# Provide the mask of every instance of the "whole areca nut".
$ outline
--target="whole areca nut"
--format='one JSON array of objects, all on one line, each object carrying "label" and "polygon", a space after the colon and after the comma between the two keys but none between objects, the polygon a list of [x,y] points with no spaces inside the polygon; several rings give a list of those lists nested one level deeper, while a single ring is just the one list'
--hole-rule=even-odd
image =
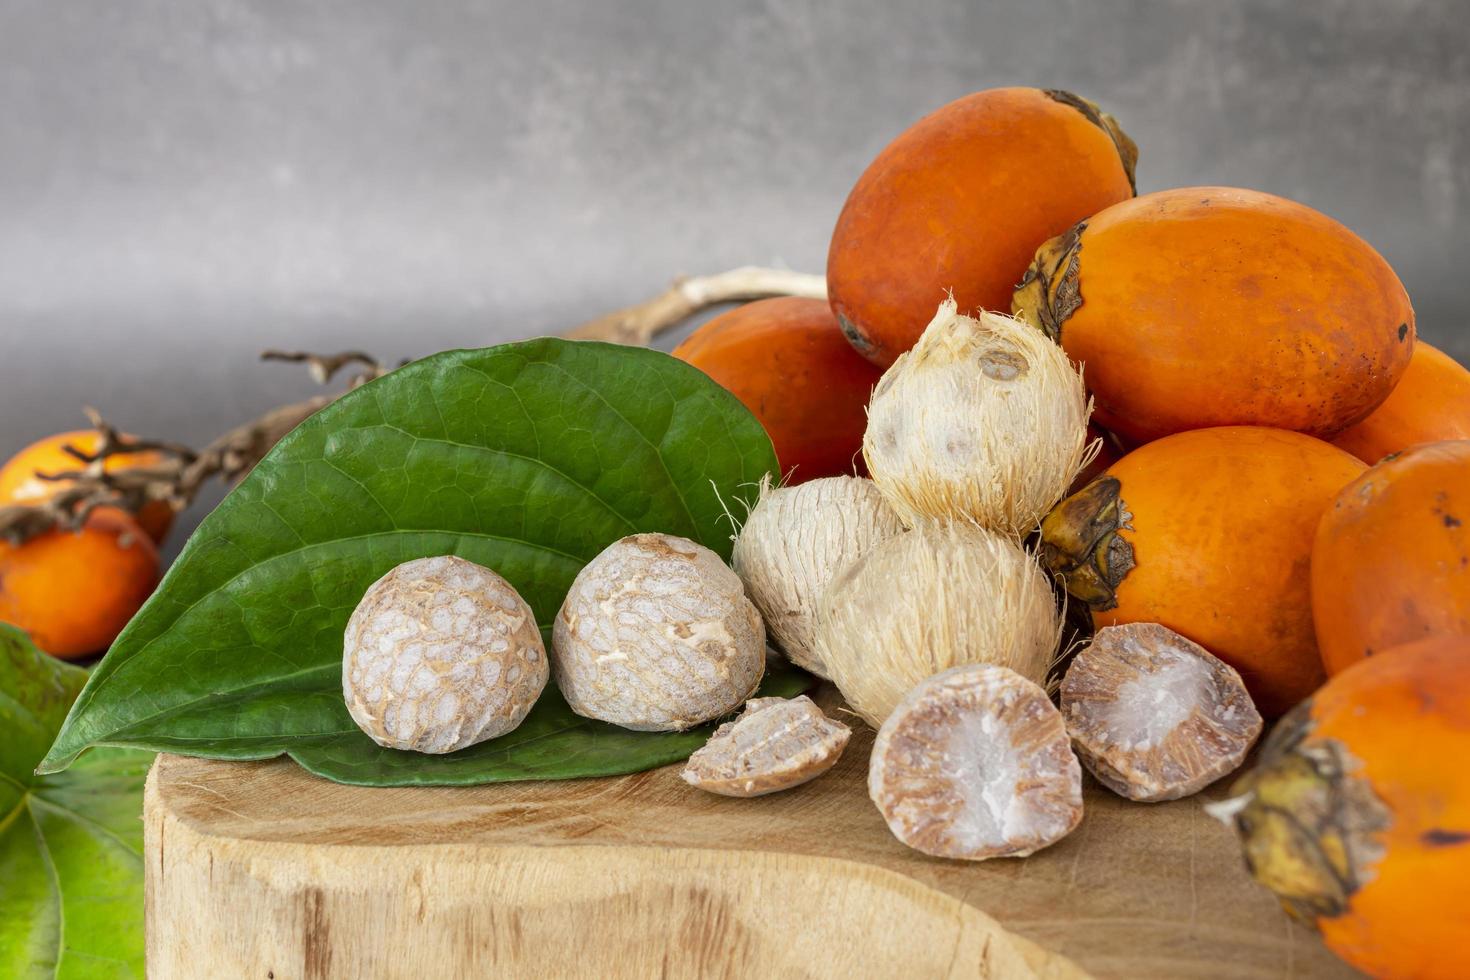
[{"label": "whole areca nut", "polygon": [[553,625],[553,667],[559,688],[574,713],[640,731],[678,731],[719,717],[739,707],[757,687],[765,666],[765,631],[760,615],[746,596],[740,579],[713,551],[687,539],[658,532],[628,536],[610,545],[578,574]]},{"label": "whole areca nut", "polygon": [[548,660],[533,611],[506,580],[491,570],[453,555],[416,559],[399,565],[371,585],[349,620],[344,637],[342,692],[353,721],[379,745],[434,754],[449,753],[515,730],[538,698],[549,676]]}]

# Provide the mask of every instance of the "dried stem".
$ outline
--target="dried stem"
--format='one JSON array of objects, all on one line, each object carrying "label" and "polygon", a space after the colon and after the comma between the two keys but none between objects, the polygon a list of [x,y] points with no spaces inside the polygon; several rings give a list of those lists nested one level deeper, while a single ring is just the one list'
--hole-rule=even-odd
[{"label": "dried stem", "polygon": [[823,299],[827,297],[825,280],[822,276],[758,267],[741,267],[727,272],[678,280],[665,292],[646,301],[623,309],[589,322],[566,333],[568,338],[601,340],[635,346],[646,346],[658,335],[703,309],[726,302],[739,302],[778,296],[795,296]]},{"label": "dried stem", "polygon": [[354,380],[356,384],[382,376],[386,371],[378,360],[365,352],[357,351],[347,351],[332,355],[324,355],[308,352],[268,349],[259,355],[263,361],[306,363],[312,377],[318,384],[325,385],[345,366],[356,363],[367,369]]},{"label": "dried stem", "polygon": [[[77,469],[54,473],[37,473],[38,478],[64,484],[53,496],[38,504],[0,506],[0,540],[18,544],[53,529],[78,529],[96,507],[116,507],[135,514],[150,502],[164,501],[178,513],[192,503],[204,485],[216,477],[232,484],[242,478],[282,437],[315,412],[357,386],[386,374],[389,369],[365,351],[347,351],[332,355],[295,351],[265,350],[262,360],[307,364],[313,379],[324,386],[348,366],[357,368],[344,389],[280,407],[230,430],[198,451],[177,443],[140,439],[123,434],[90,408],[85,410],[99,436],[98,448],[92,454],[70,445],[64,449],[82,465]],[[826,297],[825,281],[821,276],[757,267],[744,267],[717,274],[680,279],[660,295],[568,330],[563,336],[641,346],[696,313],[714,305],[778,296]],[[114,456],[147,451],[162,457],[157,463],[105,472],[105,461]]]}]

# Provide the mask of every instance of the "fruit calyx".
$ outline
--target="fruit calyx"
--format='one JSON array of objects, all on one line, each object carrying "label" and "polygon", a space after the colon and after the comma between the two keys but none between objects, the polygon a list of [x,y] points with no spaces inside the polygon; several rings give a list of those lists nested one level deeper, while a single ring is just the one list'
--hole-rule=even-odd
[{"label": "fruit calyx", "polygon": [[1012,314],[1045,333],[1053,342],[1060,343],[1064,323],[1083,303],[1079,282],[1081,235],[1087,225],[1083,220],[1064,233],[1047,241],[1037,251],[1031,264],[1016,287],[1012,302]]},{"label": "fruit calyx", "polygon": [[1136,196],[1136,166],[1139,151],[1137,145],[1121,127],[1114,116],[1101,110],[1097,104],[1068,91],[1057,89],[1046,89],[1043,94],[1054,100],[1078,110],[1092,123],[1105,131],[1112,140],[1116,148],[1132,191]]},{"label": "fruit calyx", "polygon": [[1132,546],[1118,532],[1132,529],[1128,522],[1132,517],[1120,495],[1121,483],[1116,477],[1103,476],[1058,504],[1043,520],[1041,526],[1041,560],[1046,567],[1063,579],[1067,592],[1097,612],[1117,607],[1116,590],[1136,564]]},{"label": "fruit calyx", "polygon": [[1366,779],[1353,774],[1361,765],[1339,740],[1312,737],[1311,700],[1294,707],[1279,723],[1266,742],[1256,767],[1232,786],[1232,798],[1213,805],[1210,811],[1232,825],[1241,838],[1247,865],[1255,879],[1275,892],[1290,913],[1315,925],[1317,918],[1342,915],[1355,892],[1372,877],[1374,867],[1386,852],[1378,835],[1392,824],[1392,815]]}]

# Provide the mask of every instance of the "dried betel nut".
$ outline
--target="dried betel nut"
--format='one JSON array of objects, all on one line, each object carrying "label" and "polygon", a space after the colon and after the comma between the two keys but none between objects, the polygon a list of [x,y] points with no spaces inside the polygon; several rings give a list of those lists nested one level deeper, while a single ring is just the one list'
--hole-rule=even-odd
[{"label": "dried betel nut", "polygon": [[449,753],[507,733],[519,726],[545,686],[550,669],[533,611],[507,581],[493,571],[454,555],[417,559],[398,565],[370,586],[350,618],[344,636],[342,687],[347,707],[355,723],[380,746],[436,754]]},{"label": "dried betel nut", "polygon": [[1124,797],[1144,803],[1171,800],[1192,794],[1239,767],[1262,730],[1263,723],[1238,673],[1199,645],[1160,624],[1136,623],[1102,628],[1071,663],[1061,687],[1062,714],[1081,760],[1101,783]]},{"label": "dried betel nut", "polygon": [[553,669],[560,689],[574,713],[640,731],[680,731],[729,713],[745,701],[761,681],[765,663],[765,632],[759,613],[746,597],[740,579],[709,549],[681,537],[653,533],[628,536],[610,545],[578,574],[553,625]]},{"label": "dried betel nut", "polygon": [[922,681],[900,703],[879,729],[871,754],[868,781],[869,794],[897,838],[910,847],[937,857],[977,860],[1005,856],[1026,856],[1061,839],[1077,827],[1082,817],[1081,769],[1071,747],[1061,716],[1042,687],[1007,668],[985,663],[954,667]]},{"label": "dried betel nut", "polygon": [[806,783],[829,770],[839,759],[851,735],[847,726],[830,720],[808,696],[791,699],[758,698],[748,701],[740,717],[719,727],[707,743],[690,757],[681,777],[692,786],[717,794],[735,797],[753,797],[781,791]]}]

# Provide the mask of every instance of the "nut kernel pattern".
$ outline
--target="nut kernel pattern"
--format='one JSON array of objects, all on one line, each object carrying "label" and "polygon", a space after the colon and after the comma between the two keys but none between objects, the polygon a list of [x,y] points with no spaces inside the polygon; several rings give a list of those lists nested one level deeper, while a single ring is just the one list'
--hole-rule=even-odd
[{"label": "nut kernel pattern", "polygon": [[682,731],[737,709],[757,687],[765,668],[765,630],[759,613],[746,597],[739,577],[712,551],[686,538],[653,533],[630,535],[609,546],[578,574],[556,619],[553,632],[553,668],[559,688],[574,713],[638,731]]},{"label": "nut kernel pattern", "polygon": [[1072,662],[1060,688],[1061,709],[1079,758],[1101,783],[1126,798],[1142,802],[1166,801],[1191,795],[1238,768],[1262,732],[1263,722],[1237,672],[1199,645],[1160,624],[1136,623],[1102,628]]},{"label": "nut kernel pattern", "polygon": [[507,581],[491,570],[453,555],[410,560],[392,569],[369,588],[348,622],[344,638],[343,694],[354,722],[381,746],[433,754],[453,752],[514,730],[524,719],[549,679],[548,660],[533,612]]}]

